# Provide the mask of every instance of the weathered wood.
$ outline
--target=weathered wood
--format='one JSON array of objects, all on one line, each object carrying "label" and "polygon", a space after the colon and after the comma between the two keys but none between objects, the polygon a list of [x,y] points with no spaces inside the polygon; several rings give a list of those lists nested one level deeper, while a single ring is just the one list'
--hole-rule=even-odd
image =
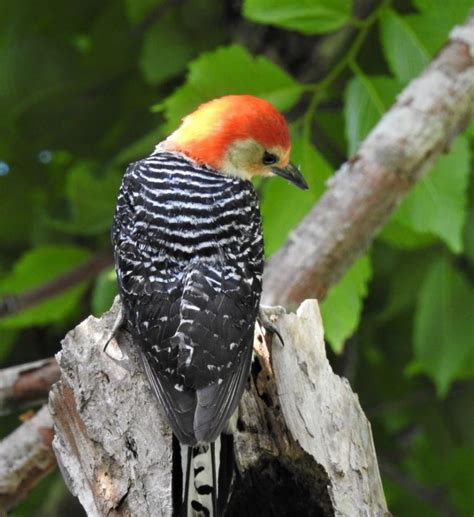
[{"label": "weathered wood", "polygon": [[59,379],[59,368],[54,358],[48,358],[0,370],[0,415],[7,414],[18,410],[24,407],[44,403],[48,398],[49,390],[52,384]]},{"label": "weathered wood", "polygon": [[[257,333],[256,355],[248,388],[241,402],[233,434],[237,474],[228,515],[330,515],[385,515],[386,508],[369,424],[347,382],[333,373],[325,355],[322,326],[317,301],[305,301],[295,315],[276,310],[274,317],[285,341],[285,348],[275,342],[272,354]],[[172,473],[171,433],[143,374],[129,333],[121,332],[104,353],[103,347],[118,312],[118,303],[100,320],[90,317],[67,335],[58,358],[62,380],[52,388],[50,403],[56,432],[53,446],[70,489],[78,497],[89,515],[170,516],[172,511],[171,477]]]},{"label": "weathered wood", "polygon": [[57,359],[61,370],[61,380],[51,389],[50,406],[55,426],[54,450],[66,482],[73,494],[77,496],[89,516],[111,515],[156,516],[171,516],[171,433],[143,375],[136,351],[127,333],[119,333],[118,342],[113,339],[104,353],[103,348],[115,321],[119,305],[115,306],[99,320],[91,316],[67,335]]},{"label": "weathered wood", "polygon": [[56,461],[51,446],[53,435],[52,422],[47,406],[43,408],[31,418],[27,420],[13,432],[0,442],[0,515],[7,511],[23,498],[38,482],[56,466]]}]

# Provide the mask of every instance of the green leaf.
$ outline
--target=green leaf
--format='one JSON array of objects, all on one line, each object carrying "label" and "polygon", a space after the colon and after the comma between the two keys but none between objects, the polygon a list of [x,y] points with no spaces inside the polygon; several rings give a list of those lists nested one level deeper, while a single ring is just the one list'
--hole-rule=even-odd
[{"label": "green leaf", "polygon": [[417,232],[407,225],[402,223],[393,217],[384,227],[378,237],[382,240],[397,248],[409,250],[414,250],[427,247],[433,244],[437,241],[436,237],[430,234],[421,233]]},{"label": "green leaf", "polygon": [[[0,295],[16,294],[43,284],[82,263],[91,254],[86,250],[77,246],[55,245],[45,245],[26,252],[15,264],[12,271],[0,282]],[[59,295],[53,297],[44,302],[27,309],[13,316],[0,320],[0,326],[7,328],[16,328],[34,325],[42,325],[63,319],[73,310],[79,298],[88,285],[84,282]]]},{"label": "green leaf", "polygon": [[[188,0],[185,4],[179,5],[167,12],[147,30],[144,36],[142,50],[140,58],[140,68],[147,82],[153,85],[157,85],[178,75],[185,71],[187,63],[201,52],[212,48],[228,38],[221,26],[222,18],[222,6],[214,0]],[[210,32],[201,30],[203,26],[215,26],[214,30]]]},{"label": "green leaf", "polygon": [[392,72],[400,81],[407,82],[420,73],[430,61],[430,53],[419,38],[416,32],[409,22],[409,17],[404,17],[400,16],[390,9],[386,9],[380,19],[381,38],[385,56]]},{"label": "green leaf", "polygon": [[467,212],[466,223],[464,235],[465,235],[464,246],[465,254],[471,265],[474,269],[474,202],[472,202],[471,207]]},{"label": "green leaf", "polygon": [[91,305],[93,314],[98,317],[111,307],[115,297],[118,293],[117,281],[114,268],[112,267],[101,272],[96,279],[92,293]]},{"label": "green leaf", "polygon": [[329,292],[327,296],[321,305],[321,312],[324,324],[325,334],[335,353],[340,353],[343,349],[346,339],[350,337],[358,327],[363,305],[363,300],[368,291],[368,283],[371,277],[372,273],[369,257],[363,256],[354,263],[344,276]]},{"label": "green leaf", "polygon": [[[31,228],[30,223],[33,217],[34,209],[34,193],[32,187],[24,178],[14,178],[11,172],[6,176],[0,176],[0,241],[3,247],[8,248],[27,243]],[[25,208],[23,210],[18,210],[19,205]],[[12,173],[16,175],[16,170]]]},{"label": "green leaf", "polygon": [[243,10],[244,16],[253,21],[299,31],[308,34],[322,33],[338,29],[350,20],[352,4],[351,0],[245,0]]},{"label": "green leaf", "polygon": [[368,76],[360,73],[348,83],[345,93],[345,106],[344,110],[346,134],[348,143],[348,151],[349,155],[355,154],[360,144],[384,113],[394,101],[397,94],[400,90],[400,84],[395,80],[391,78],[383,76]]},{"label": "green leaf", "polygon": [[190,64],[189,71],[185,84],[179,88],[163,102],[164,111],[168,121],[166,133],[170,132],[176,128],[184,116],[191,112],[200,104],[210,99],[228,94],[252,94],[266,99],[271,102],[282,111],[289,109],[297,102],[302,92],[302,86],[284,71],[264,57],[253,57],[243,48],[233,44],[202,55]]},{"label": "green leaf", "polygon": [[155,147],[164,137],[161,127],[159,127],[141,137],[120,151],[113,159],[113,166],[121,166],[125,163],[127,164],[144,157],[152,153]]},{"label": "green leaf", "polygon": [[126,11],[128,18],[131,22],[135,24],[142,20],[146,15],[156,7],[163,3],[163,0],[124,0],[125,4]]},{"label": "green leaf", "polygon": [[269,256],[277,250],[286,239],[289,233],[312,207],[323,191],[326,179],[332,174],[332,169],[315,147],[306,141],[299,135],[295,135],[292,139],[292,146],[291,161],[299,166],[309,186],[309,190],[303,191],[297,188],[280,178],[270,178],[265,181],[263,196],[261,203],[261,209],[263,221],[265,249],[266,255]]},{"label": "green leaf", "polygon": [[415,6],[421,11],[421,15],[411,15],[407,17],[407,21],[410,25],[431,55],[438,51],[447,40],[449,33],[455,25],[464,22],[473,6],[472,0],[457,0],[453,2],[448,2],[444,0],[414,0]]},{"label": "green leaf", "polygon": [[52,226],[58,229],[80,235],[95,235],[110,229],[121,178],[121,173],[109,169],[103,176],[98,176],[93,173],[93,165],[87,162],[80,162],[68,172],[66,189],[71,211],[71,218],[67,221],[51,221]]},{"label": "green leaf", "polygon": [[154,25],[146,31],[143,42],[143,46],[139,64],[143,74],[147,82],[153,85],[158,84],[175,76],[184,70],[188,61],[192,58],[195,53],[193,43],[184,31],[177,30],[177,27],[173,24],[170,16],[167,16]]},{"label": "green leaf", "polygon": [[4,328],[0,327],[0,361],[2,361],[6,358],[15,342],[18,332],[16,329],[8,328]]},{"label": "green leaf", "polygon": [[440,157],[429,174],[420,181],[406,197],[392,218],[391,222],[399,223],[420,234],[431,234],[437,236],[445,242],[453,252],[458,253],[463,250],[463,228],[465,224],[470,165],[470,155],[469,144],[465,137],[461,136],[455,140],[449,153]]},{"label": "green leaf", "polygon": [[425,272],[431,265],[436,257],[431,253],[422,252],[402,253],[396,253],[396,261],[389,273],[387,273],[385,281],[388,285],[388,292],[386,304],[382,310],[378,309],[377,320],[382,321],[390,320],[402,312],[411,310],[415,307],[419,290],[423,281]]},{"label": "green leaf", "polygon": [[474,139],[474,122],[473,122],[468,126],[467,127],[465,131],[465,135],[469,138]]},{"label": "green leaf", "polygon": [[436,384],[438,393],[442,396],[446,394],[452,381],[465,373],[467,360],[473,366],[474,354],[474,289],[463,275],[452,267],[446,259],[439,259],[429,270],[420,289],[414,325],[414,344],[415,362],[410,368],[411,372],[423,372],[429,375]]}]

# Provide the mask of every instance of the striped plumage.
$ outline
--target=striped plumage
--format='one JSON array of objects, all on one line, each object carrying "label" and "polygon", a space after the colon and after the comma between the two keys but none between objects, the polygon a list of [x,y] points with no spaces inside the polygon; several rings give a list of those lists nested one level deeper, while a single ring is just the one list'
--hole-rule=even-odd
[{"label": "striped plumage", "polygon": [[250,182],[220,174],[210,168],[197,164],[180,153],[158,151],[147,158],[131,165],[124,176],[119,195],[112,233],[117,274],[126,320],[140,348],[148,378],[165,410],[175,434],[182,443],[191,445],[214,441],[238,404],[248,373],[252,351],[253,332],[260,298],[263,261],[263,242],[257,196]]},{"label": "striped plumage", "polygon": [[[304,190],[307,186],[299,170],[289,162],[290,136],[284,117],[267,101],[246,95],[231,95],[208,102],[183,119],[181,126],[158,146],[152,156],[131,165],[124,176],[118,199],[112,233],[116,269],[125,321],[139,348],[146,375],[165,411],[174,433],[181,444],[181,461],[174,460],[174,474],[181,469],[184,477],[173,475],[173,486],[175,513],[216,516],[224,507],[232,471],[231,439],[219,435],[239,403],[250,368],[254,327],[260,302],[263,261],[263,238],[257,196],[249,180],[256,175],[279,175]],[[219,455],[224,460],[219,471]]]}]

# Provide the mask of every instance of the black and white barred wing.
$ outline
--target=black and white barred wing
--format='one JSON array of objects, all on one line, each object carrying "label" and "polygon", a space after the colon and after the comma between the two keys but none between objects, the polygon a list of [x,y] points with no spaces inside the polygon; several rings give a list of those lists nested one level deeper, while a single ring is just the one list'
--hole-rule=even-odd
[{"label": "black and white barred wing", "polygon": [[248,376],[252,352],[253,335],[257,301],[248,283],[224,279],[218,287],[212,280],[212,275],[219,275],[214,266],[211,271],[207,265],[196,266],[188,273],[181,300],[180,322],[176,332],[166,344],[174,351],[176,359],[172,368],[174,374],[163,373],[156,349],[143,349],[142,355],[146,364],[145,368],[149,379],[168,416],[175,433],[182,443],[210,442],[215,440],[238,405]]},{"label": "black and white barred wing", "polygon": [[181,442],[191,444],[215,439],[239,402],[249,370],[252,351],[253,330],[260,296],[262,260],[261,223],[254,191],[246,182],[221,176],[207,169],[197,168],[182,157],[161,154],[131,165],[124,178],[119,196],[112,235],[114,246],[117,275],[127,322],[139,345],[147,376],[169,419],[175,433]]}]

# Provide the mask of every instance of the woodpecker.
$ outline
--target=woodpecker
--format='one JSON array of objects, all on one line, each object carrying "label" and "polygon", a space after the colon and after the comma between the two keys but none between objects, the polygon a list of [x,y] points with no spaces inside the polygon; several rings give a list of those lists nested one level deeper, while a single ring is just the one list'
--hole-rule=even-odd
[{"label": "woodpecker", "polygon": [[180,127],[157,146],[151,155],[129,166],[123,178],[117,202],[112,231],[116,274],[123,307],[124,321],[138,347],[146,375],[153,391],[162,406],[183,453],[180,508],[174,510],[181,515],[219,515],[222,511],[221,497],[224,489],[219,486],[219,437],[240,401],[250,370],[254,330],[261,295],[264,246],[258,198],[251,182],[252,177],[279,175],[304,190],[308,187],[298,168],[290,163],[290,136],[285,119],[269,102],[249,95],[228,95],[203,104],[194,112],[184,118]]}]

